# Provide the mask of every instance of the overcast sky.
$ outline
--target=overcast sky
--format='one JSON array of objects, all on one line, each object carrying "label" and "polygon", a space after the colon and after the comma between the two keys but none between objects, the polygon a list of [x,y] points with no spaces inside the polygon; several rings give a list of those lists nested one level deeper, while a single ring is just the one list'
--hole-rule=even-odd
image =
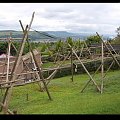
[{"label": "overcast sky", "polygon": [[33,12],[35,11],[35,15],[34,20],[32,26],[33,29],[43,31],[64,31],[81,33],[82,32],[88,32],[109,33],[116,34],[115,32],[116,28],[120,26],[120,4],[118,3],[0,3],[0,30],[12,29],[13,30],[21,30],[20,23],[19,25],[19,20],[21,20],[24,26],[29,23]]}]

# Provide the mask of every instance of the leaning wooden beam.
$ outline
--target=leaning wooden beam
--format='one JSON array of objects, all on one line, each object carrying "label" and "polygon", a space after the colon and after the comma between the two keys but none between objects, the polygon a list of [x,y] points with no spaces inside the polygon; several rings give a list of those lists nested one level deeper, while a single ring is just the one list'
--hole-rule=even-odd
[{"label": "leaning wooden beam", "polygon": [[[22,38],[12,38],[12,40],[22,40]],[[0,38],[0,40],[7,40],[7,38]]]},{"label": "leaning wooden beam", "polygon": [[[14,84],[14,87],[24,86],[25,85],[35,83],[42,81],[42,79],[38,80],[33,81],[35,80],[33,80],[26,82]],[[5,86],[1,86],[0,88],[2,89],[6,88],[10,88],[11,86],[12,85],[9,85]],[[17,80],[14,82],[10,82],[13,83],[17,82],[18,81],[23,81],[20,79],[18,80]],[[45,80],[46,80],[46,79],[45,78]]]},{"label": "leaning wooden beam", "polygon": [[[19,51],[16,59],[11,73],[10,80],[10,81],[14,81],[16,77],[16,74],[15,74],[19,64],[22,54],[25,42],[26,39],[25,38],[26,35],[24,35],[24,37]],[[7,94],[3,97],[5,97],[4,106],[6,106],[2,109],[5,114],[7,113],[7,111],[8,107],[12,92],[13,87],[13,83],[9,89],[8,87],[5,93]],[[28,26],[26,26],[26,33],[24,34],[27,34],[27,30]]]},{"label": "leaning wooden beam", "polygon": [[[8,109],[7,111],[9,114],[13,114],[13,112]],[[4,106],[4,104],[0,102],[0,104],[3,108]]]},{"label": "leaning wooden beam", "polygon": [[103,60],[104,56],[104,53],[103,42],[101,44],[101,65],[102,63],[101,70],[101,95],[103,92],[103,81],[104,77],[103,79],[104,75],[104,58]]},{"label": "leaning wooden beam", "polygon": [[13,81],[3,82],[0,83],[0,88],[2,88],[2,85],[10,85],[11,87],[11,83],[15,83],[19,81],[20,82],[24,81],[25,79],[26,78],[21,78]]},{"label": "leaning wooden beam", "polygon": [[91,55],[90,49],[88,47],[85,41],[84,42],[84,43],[90,55]]},{"label": "leaning wooden beam", "polygon": [[[30,69],[24,61],[23,58],[21,59],[24,65],[25,65],[29,72],[30,72]],[[18,51],[12,42],[12,45],[14,48],[16,52],[17,54],[18,52]],[[35,71],[31,73],[36,73],[36,71]],[[34,74],[33,77],[35,78]]]},{"label": "leaning wooden beam", "polygon": [[[33,12],[32,18],[30,22],[29,26],[27,25],[25,30],[23,38],[19,51],[17,55],[17,57],[12,70],[10,78],[10,81],[14,81],[16,77],[16,73],[15,75],[17,69],[20,62],[24,47],[26,39],[27,39],[28,33],[32,24],[34,16],[34,13],[36,12]],[[5,107],[4,106],[3,111],[6,115],[8,107],[12,92],[13,87],[13,83],[9,89],[8,87],[5,93],[7,92],[7,96],[6,94],[5,99],[4,103],[3,103]]]},{"label": "leaning wooden beam", "polygon": [[51,75],[46,79],[49,80],[47,83],[47,86],[49,84],[50,80],[54,77],[58,70],[59,68],[60,70],[60,67],[65,61],[68,57],[70,53],[70,51],[68,54],[64,59],[57,67],[56,69],[55,67],[55,71],[53,71]]},{"label": "leaning wooden beam", "polygon": [[[48,96],[51,101],[52,99],[49,92],[45,82],[44,79],[43,75],[42,74],[42,70],[38,64],[32,49],[31,45],[28,40],[27,38],[27,42],[29,46],[31,52],[33,56],[33,58],[37,67],[37,68],[39,72],[39,77],[41,77],[43,83]],[[20,22],[21,26],[23,27],[21,20]],[[23,28],[22,28],[23,30],[25,29]]]},{"label": "leaning wooden beam", "polygon": [[[85,85],[81,91],[81,94],[83,92],[90,82],[92,80],[90,79]],[[94,77],[101,67],[102,65],[101,63],[100,65],[92,76],[93,77]]]},{"label": "leaning wooden beam", "polygon": [[112,66],[114,62],[113,60],[112,62],[105,73],[103,77],[104,78],[105,77]]},{"label": "leaning wooden beam", "polygon": [[112,49],[116,55],[118,55],[108,40],[107,42]]},{"label": "leaning wooden beam", "polygon": [[84,43],[82,47],[83,48],[81,48],[79,57],[81,57],[84,46]]},{"label": "leaning wooden beam", "polygon": [[[42,90],[43,92],[43,83],[41,82],[39,83],[38,84],[41,92]],[[31,54],[32,60],[34,63],[34,67],[37,68],[34,60],[33,57],[32,52]],[[19,21],[22,28],[23,32],[25,32],[24,28],[20,19]],[[40,76],[39,76],[37,71],[34,71],[34,74],[35,72],[37,76],[40,81]],[[28,41],[28,36],[27,38],[27,43]],[[28,42],[28,44],[29,44],[29,43]]]},{"label": "leaning wooden beam", "polygon": [[7,69],[6,82],[8,82],[9,78],[8,77],[9,73],[10,61],[10,54],[11,42],[11,35],[8,41],[8,49],[7,60],[8,58],[7,63]]},{"label": "leaning wooden beam", "polygon": [[33,56],[33,58],[37,67],[37,68],[39,72],[39,77],[41,78],[44,85],[44,87],[50,100],[52,100],[52,99],[49,92],[45,81],[42,73],[44,73],[42,71],[42,67],[41,69],[36,59],[34,54],[30,43],[28,42],[30,41],[27,41],[31,52]]},{"label": "leaning wooden beam", "polygon": [[[37,75],[38,80],[40,80],[40,77],[37,71],[37,69],[33,56],[32,52],[31,54],[32,60],[34,65],[35,71],[36,76]],[[38,83],[40,90],[40,91],[44,91],[44,86],[42,81],[38,82]]]},{"label": "leaning wooden beam", "polygon": [[[84,65],[81,61],[77,54],[76,53],[73,49],[72,47],[72,50],[75,55],[79,61],[86,72],[92,81],[99,91],[101,91],[97,84],[92,77]],[[71,47],[71,45],[69,43],[68,45]]]},{"label": "leaning wooden beam", "polygon": [[97,35],[103,43],[110,53],[115,62],[117,63],[120,68],[120,64],[114,56],[111,51],[107,46],[106,44],[102,39],[96,31],[96,33]]}]

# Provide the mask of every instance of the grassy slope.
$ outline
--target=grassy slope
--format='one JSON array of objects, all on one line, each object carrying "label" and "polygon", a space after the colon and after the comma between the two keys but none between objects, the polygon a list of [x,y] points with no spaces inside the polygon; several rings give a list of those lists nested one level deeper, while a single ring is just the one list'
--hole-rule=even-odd
[{"label": "grassy slope", "polygon": [[[39,88],[37,84],[33,84],[27,85],[23,87],[14,88],[13,94],[12,95],[12,99],[10,103],[10,109],[17,109],[19,114],[119,114],[120,112],[120,76],[119,71],[111,71],[106,78],[104,84],[105,84],[104,93],[102,94],[96,91],[96,87],[91,82],[88,87],[87,87],[83,93],[80,93],[80,91],[83,87],[89,78],[86,74],[78,75],[74,76],[74,80],[73,84],[70,80],[71,76],[69,76],[52,80],[48,86],[51,95],[53,99],[53,101],[49,100],[47,95],[46,92],[39,92]],[[26,93],[30,94],[29,95],[29,101],[26,101]],[[100,75],[96,74],[96,81],[98,77],[100,79]]]}]

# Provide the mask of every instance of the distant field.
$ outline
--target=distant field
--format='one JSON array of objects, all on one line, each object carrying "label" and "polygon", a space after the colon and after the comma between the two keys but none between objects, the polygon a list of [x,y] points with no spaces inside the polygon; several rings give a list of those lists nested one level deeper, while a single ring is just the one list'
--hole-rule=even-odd
[{"label": "distant field", "polygon": [[[9,108],[12,110],[15,109],[18,111],[18,114],[120,114],[120,71],[110,71],[104,80],[104,90],[103,94],[101,94],[97,91],[95,86],[91,82],[88,86],[83,93],[80,93],[80,90],[84,87],[85,83],[89,80],[88,76],[85,74],[78,75],[74,76],[74,82],[71,82],[71,76],[68,76],[56,79],[53,79],[48,86],[49,91],[53,100],[51,101],[49,100],[46,92],[39,92],[39,88],[37,84],[30,84],[23,87],[24,86],[14,88],[13,91],[12,97]],[[98,84],[101,81],[97,79],[100,78],[100,74],[97,74],[95,78]],[[27,102],[26,98],[26,94],[29,94],[28,98],[29,100]],[[1,98],[2,97],[0,93],[0,100]]]}]

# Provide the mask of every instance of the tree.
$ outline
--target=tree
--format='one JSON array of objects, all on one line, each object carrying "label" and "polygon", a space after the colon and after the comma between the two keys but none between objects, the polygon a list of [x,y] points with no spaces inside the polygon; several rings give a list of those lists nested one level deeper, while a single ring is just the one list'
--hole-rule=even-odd
[{"label": "tree", "polygon": [[93,35],[88,37],[87,38],[85,42],[88,44],[86,45],[90,45],[96,43],[101,43],[101,42],[100,38],[96,35]]},{"label": "tree", "polygon": [[117,33],[117,37],[120,37],[120,26],[119,26],[116,31]]},{"label": "tree", "polygon": [[74,44],[74,43],[71,37],[68,37],[67,39],[67,43],[69,43],[73,48]]}]

